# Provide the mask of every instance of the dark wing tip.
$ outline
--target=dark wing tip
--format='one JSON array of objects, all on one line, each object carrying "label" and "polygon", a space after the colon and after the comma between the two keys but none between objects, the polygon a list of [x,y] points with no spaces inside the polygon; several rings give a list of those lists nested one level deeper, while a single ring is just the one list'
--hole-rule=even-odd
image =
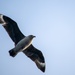
[{"label": "dark wing tip", "polygon": [[36,61],[35,59],[35,62],[38,68],[43,72],[45,72],[45,65],[46,67],[45,62],[41,62],[37,59]]},{"label": "dark wing tip", "polygon": [[45,72],[45,66],[39,69],[42,70],[40,71]]}]

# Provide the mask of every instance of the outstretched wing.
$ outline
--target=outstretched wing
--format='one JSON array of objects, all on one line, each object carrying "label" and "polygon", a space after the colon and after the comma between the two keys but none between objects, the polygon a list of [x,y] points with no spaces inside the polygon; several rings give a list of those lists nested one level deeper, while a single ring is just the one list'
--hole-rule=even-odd
[{"label": "outstretched wing", "polygon": [[33,46],[31,44],[31,46],[27,48],[27,49],[22,52],[33,61],[34,61],[37,66],[41,71],[45,72],[45,60],[43,55],[41,51],[37,49]]},{"label": "outstretched wing", "polygon": [[15,44],[16,44],[22,39],[25,37],[21,32],[17,25],[17,23],[15,21],[8,17],[3,15],[3,20],[6,22],[3,26],[9,35],[11,39],[12,39]]}]

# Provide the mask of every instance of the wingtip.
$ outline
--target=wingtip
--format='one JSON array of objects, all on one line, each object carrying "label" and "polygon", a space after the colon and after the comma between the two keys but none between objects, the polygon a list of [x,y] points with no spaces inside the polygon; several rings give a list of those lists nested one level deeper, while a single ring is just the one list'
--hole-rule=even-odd
[{"label": "wingtip", "polygon": [[37,59],[35,62],[38,68],[43,72],[45,72],[45,65],[46,67],[45,62],[39,62]]},{"label": "wingtip", "polygon": [[5,25],[6,23],[3,18],[4,15],[2,14],[0,14],[0,24]]},{"label": "wingtip", "polygon": [[45,67],[43,67],[41,68],[40,69],[44,74],[45,71]]}]

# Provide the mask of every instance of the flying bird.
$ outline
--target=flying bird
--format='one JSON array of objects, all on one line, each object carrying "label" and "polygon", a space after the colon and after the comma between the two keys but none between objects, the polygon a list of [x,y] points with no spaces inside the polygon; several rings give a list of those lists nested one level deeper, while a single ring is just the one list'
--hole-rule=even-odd
[{"label": "flying bird", "polygon": [[15,44],[15,47],[13,49],[9,50],[9,52],[10,56],[14,57],[20,52],[22,52],[34,62],[35,62],[35,63],[39,69],[43,72],[45,72],[45,60],[43,55],[41,51],[36,48],[32,45],[32,41],[35,36],[33,35],[29,35],[27,36],[23,35],[23,34],[20,30],[16,22],[10,18],[2,14],[0,14],[0,24],[2,24],[2,25],[7,32],[10,37]]}]

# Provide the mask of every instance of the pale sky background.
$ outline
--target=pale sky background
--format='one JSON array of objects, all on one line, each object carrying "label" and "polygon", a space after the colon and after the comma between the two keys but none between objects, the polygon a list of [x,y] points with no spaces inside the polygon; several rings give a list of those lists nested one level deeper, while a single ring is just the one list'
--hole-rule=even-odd
[{"label": "pale sky background", "polygon": [[26,57],[23,53],[19,53],[15,58],[10,57],[8,51],[14,47],[14,44],[10,38],[7,33],[4,29],[0,23],[0,75],[75,75],[75,0],[5,0],[0,0],[0,13],[8,16],[17,22],[20,29],[24,35],[27,35],[32,34],[36,36],[36,37],[33,41],[33,45],[37,48],[41,50],[45,58],[46,64],[46,69],[45,73],[42,73],[30,59]]}]

